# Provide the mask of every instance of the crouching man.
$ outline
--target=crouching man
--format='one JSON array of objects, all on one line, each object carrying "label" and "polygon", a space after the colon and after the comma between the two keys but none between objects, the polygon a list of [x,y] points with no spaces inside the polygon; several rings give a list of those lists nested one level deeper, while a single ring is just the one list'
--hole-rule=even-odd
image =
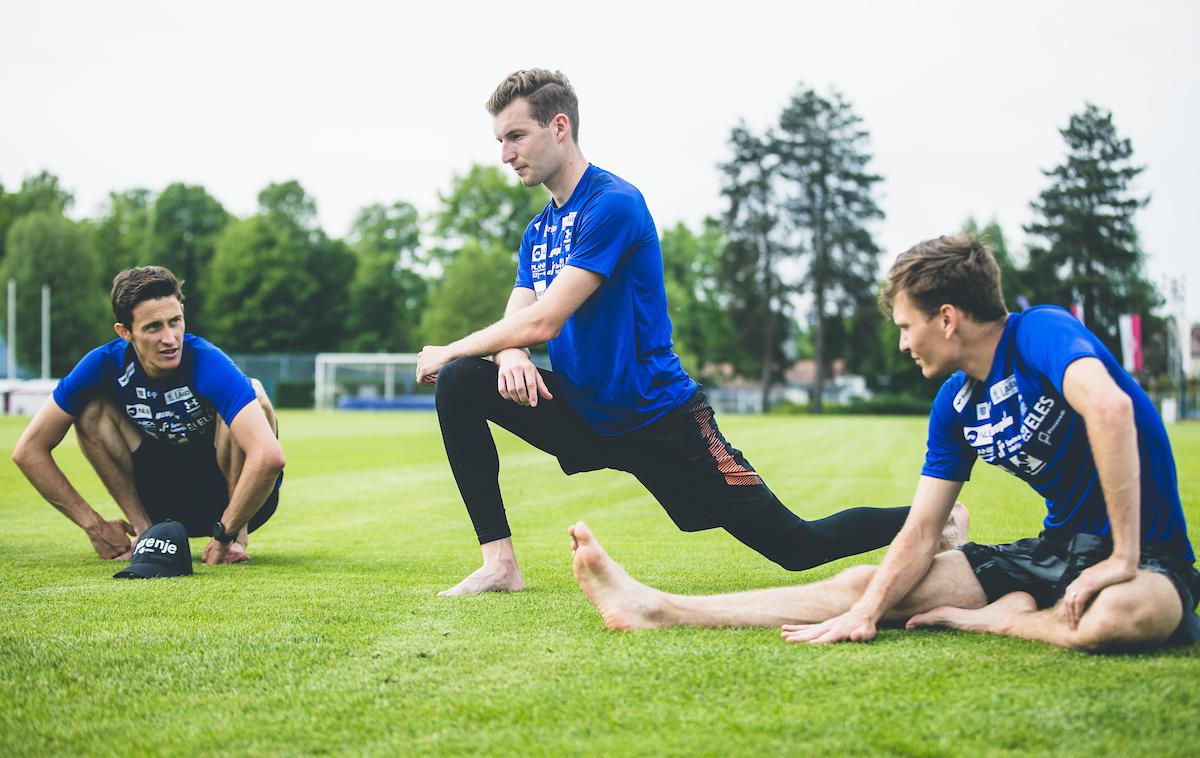
[{"label": "crouching man", "polygon": [[[284,461],[274,411],[259,382],[246,377],[224,353],[208,341],[184,332],[183,295],[178,281],[166,267],[148,266],[122,271],[114,280],[111,296],[118,338],[89,352],[60,383],[19,439],[12,458],[39,493],[83,530],[102,559],[128,559],[133,540],[152,525],[170,519],[183,523],[190,537],[212,536],[202,555],[206,564],[248,561],[247,534],[263,524],[277,508]],[[127,518],[106,520],[85,501],[54,460],[52,452],[74,424],[81,450]]]},{"label": "crouching man", "polygon": [[[960,235],[923,242],[898,257],[882,299],[900,330],[900,349],[910,354],[928,379],[948,374],[930,414],[926,457],[910,513],[879,567],[856,566],[829,580],[813,584],[710,597],[670,595],[636,582],[605,554],[583,523],[572,526],[575,577],[612,629],[679,625],[730,626],[781,625],[787,641],[822,643],[871,640],[880,622],[906,623],[909,628],[938,626],[1027,638],[1094,652],[1200,640],[1200,620],[1194,612],[1200,587],[1180,499],[1173,456],[1164,425],[1149,398],[1098,339],[1067,312],[1057,307],[1036,307],[1014,315],[1005,312],[997,264],[979,240]],[[968,544],[937,553],[940,532],[977,457],[1029,483],[1045,500],[1044,529],[1039,536],[999,545]]]}]

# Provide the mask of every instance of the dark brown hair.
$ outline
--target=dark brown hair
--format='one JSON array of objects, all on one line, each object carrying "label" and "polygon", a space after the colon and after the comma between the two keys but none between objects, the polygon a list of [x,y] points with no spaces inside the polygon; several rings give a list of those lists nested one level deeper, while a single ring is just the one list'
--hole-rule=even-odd
[{"label": "dark brown hair", "polygon": [[182,303],[184,299],[180,283],[169,269],[159,266],[146,266],[128,269],[121,272],[114,278],[111,293],[112,310],[117,320],[128,328],[132,328],[132,312],[137,305],[147,300],[173,296]]},{"label": "dark brown hair", "polygon": [[497,87],[486,103],[487,110],[494,117],[519,98],[526,98],[529,103],[531,115],[543,127],[547,127],[558,113],[565,114],[570,121],[574,142],[579,143],[579,129],[578,102],[574,89],[562,72],[536,68],[513,72]]},{"label": "dark brown hair", "polygon": [[976,322],[989,322],[1004,318],[1007,313],[1001,288],[999,268],[987,244],[974,235],[960,234],[920,242],[900,255],[889,271],[887,284],[880,296],[880,306],[889,315],[896,297],[902,292],[906,293],[916,307],[928,316],[934,315],[943,304],[952,304]]}]

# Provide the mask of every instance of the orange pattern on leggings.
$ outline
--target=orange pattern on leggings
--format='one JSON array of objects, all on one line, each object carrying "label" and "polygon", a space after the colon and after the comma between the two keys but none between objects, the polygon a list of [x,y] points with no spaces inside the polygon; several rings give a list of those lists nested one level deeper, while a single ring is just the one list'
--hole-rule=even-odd
[{"label": "orange pattern on leggings", "polygon": [[697,403],[691,409],[694,417],[699,426],[718,469],[724,476],[727,485],[761,485],[764,481],[753,471],[740,464],[729,451],[728,445],[718,434],[713,425],[713,410],[705,403]]}]

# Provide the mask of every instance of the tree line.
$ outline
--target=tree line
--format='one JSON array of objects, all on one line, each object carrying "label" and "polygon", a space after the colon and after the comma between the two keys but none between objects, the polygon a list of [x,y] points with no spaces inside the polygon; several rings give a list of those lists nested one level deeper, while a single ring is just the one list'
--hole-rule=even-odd
[{"label": "tree line", "polygon": [[[25,179],[14,192],[0,187],[0,279],[18,281],[18,363],[31,366],[40,361],[39,302],[42,283],[53,290],[51,371],[62,376],[88,348],[112,337],[107,292],[118,270],[152,263],[170,267],[185,283],[188,330],[211,339],[229,352],[292,351],[414,352],[424,344],[443,344],[498,318],[514,281],[515,252],[526,224],[550,198],[543,188],[527,190],[498,167],[476,166],[453,178],[436,211],[424,216],[406,201],[362,207],[345,238],[330,237],[318,224],[316,202],[296,180],[270,184],[259,193],[257,213],[238,219],[201,186],[176,182],[156,192],[143,187],[111,193],[95,218],[69,219],[74,196],[48,171]],[[796,358],[813,358],[817,367],[814,410],[835,359],[865,376],[875,392],[928,396],[931,389],[896,345],[898,336],[876,307],[881,260],[871,229],[883,216],[875,195],[882,178],[870,169],[869,133],[844,96],[800,87],[770,127],[759,132],[741,123],[730,131],[728,158],[720,164],[724,211],[694,228],[679,222],[662,230],[664,270],[677,350],[689,371],[708,381],[732,374],[760,380],[764,397]],[[987,237],[997,252],[1011,309],[1030,303],[1080,304],[1086,323],[1116,350],[1118,315],[1139,312],[1147,323],[1149,366],[1157,367],[1153,345],[1163,342],[1161,321],[1151,315],[1162,299],[1146,278],[1133,214],[1148,201],[1131,195],[1130,183],[1143,168],[1132,163],[1132,145],[1116,132],[1110,113],[1089,104],[1061,130],[1067,157],[1045,173],[1049,184],[1031,204],[1036,220],[1024,229],[1038,241],[1023,255],[1013,255],[999,226],[968,220],[964,228]]]}]

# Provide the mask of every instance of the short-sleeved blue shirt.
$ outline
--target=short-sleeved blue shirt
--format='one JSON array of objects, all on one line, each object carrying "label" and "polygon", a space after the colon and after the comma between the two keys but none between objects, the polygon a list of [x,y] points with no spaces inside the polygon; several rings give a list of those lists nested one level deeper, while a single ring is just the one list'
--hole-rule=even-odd
[{"label": "short-sleeved blue shirt", "polygon": [[1187,536],[1177,482],[1175,464],[1165,427],[1151,400],[1096,336],[1062,308],[1041,305],[1009,316],[987,379],[982,383],[959,371],[945,381],[934,403],[930,417],[924,475],[954,481],[968,481],[976,457],[998,466],[1029,483],[1046,500],[1045,530],[1107,535],[1110,529],[1103,493],[1082,417],[1066,401],[1063,394],[1063,377],[1070,363],[1089,356],[1100,360],[1121,389],[1132,399],[1139,444],[1142,542],[1159,544],[1165,553],[1190,563],[1196,560]]},{"label": "short-sleeved blue shirt", "polygon": [[211,443],[217,414],[228,425],[246,405],[257,398],[249,380],[225,353],[205,339],[185,333],[179,366],[167,378],[155,380],[146,375],[130,344],[118,338],[89,352],[55,388],[52,396],[60,409],[73,416],[78,416],[89,401],[98,396],[107,396],[115,400],[132,422],[147,436],[175,445],[185,445],[201,439]]},{"label": "short-sleeved blue shirt", "polygon": [[568,319],[560,334],[548,343],[552,367],[560,377],[568,400],[593,428],[605,436],[619,435],[650,423],[686,402],[698,388],[674,354],[665,292],[662,255],[657,230],[641,193],[623,179],[590,164],[569,199],[559,208],[552,201],[528,226],[521,242],[515,286],[531,289],[540,299],[565,265],[598,273],[606,280]]}]

